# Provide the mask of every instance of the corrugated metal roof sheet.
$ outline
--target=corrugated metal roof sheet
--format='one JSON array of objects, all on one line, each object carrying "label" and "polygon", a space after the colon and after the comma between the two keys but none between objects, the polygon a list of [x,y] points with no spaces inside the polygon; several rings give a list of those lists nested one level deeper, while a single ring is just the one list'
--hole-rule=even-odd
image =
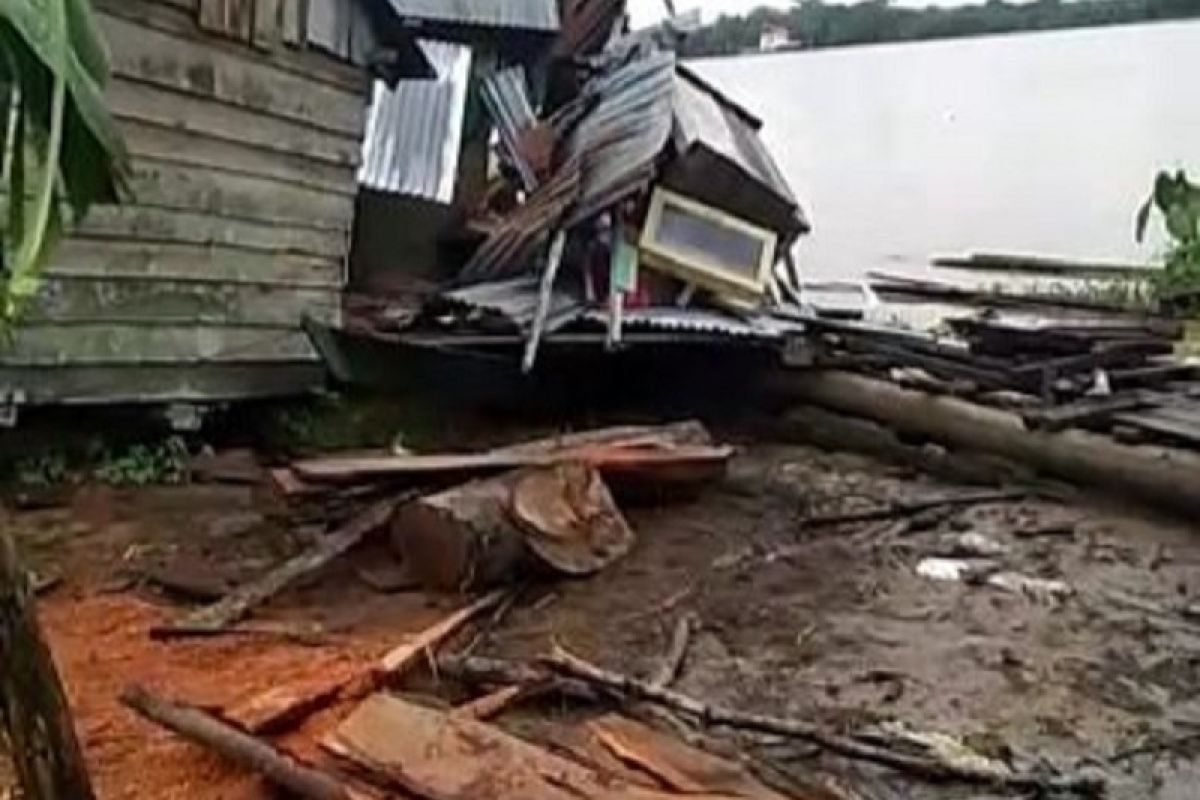
[{"label": "corrugated metal roof sheet", "polygon": [[519,140],[522,133],[536,125],[538,121],[528,97],[524,70],[520,65],[488,75],[483,82],[483,98],[495,123],[506,155],[519,171],[525,190],[533,190],[538,183],[533,167],[525,160],[521,151]]},{"label": "corrugated metal roof sheet", "polygon": [[[652,307],[648,308],[626,310],[623,315],[622,326],[628,329],[646,329],[677,333],[717,334],[725,336],[766,340],[776,340],[787,334],[804,330],[804,325],[761,315],[755,315],[741,318],[704,308],[684,308]],[[606,323],[608,319],[607,311],[590,311],[585,318],[595,322]]]},{"label": "corrugated metal roof sheet", "polygon": [[[509,319],[522,328],[527,328],[532,324],[539,300],[540,278],[535,275],[526,275],[506,280],[486,282],[443,293],[440,297],[451,302],[500,314]],[[584,304],[568,292],[556,289],[552,294],[549,309],[547,331],[552,331],[580,317],[584,309]]]},{"label": "corrugated metal roof sheet", "polygon": [[549,231],[563,225],[572,226],[599,213],[647,184],[653,178],[655,163],[668,142],[672,127],[675,57],[670,53],[654,53],[618,67],[586,84],[580,97],[559,115],[578,120],[563,144],[564,161],[554,176],[534,192],[527,203],[513,212],[467,263],[462,272],[463,278],[475,280],[504,275],[526,268],[538,244]]},{"label": "corrugated metal roof sheet", "polygon": [[672,131],[673,88],[676,61],[673,53],[661,52],[634,61],[588,84],[581,95],[580,102],[595,105],[577,126],[567,145],[568,160],[579,160],[583,176],[581,196],[568,221],[570,226],[603,210],[652,179],[656,162],[666,146]]},{"label": "corrugated metal roof sheet", "polygon": [[558,31],[560,23],[557,0],[389,0],[396,13],[406,18],[461,25],[508,28],[552,32]]},{"label": "corrugated metal roof sheet", "polygon": [[375,190],[418,197],[444,203],[453,201],[463,129],[463,120],[473,51],[468,45],[422,39],[418,44],[438,74],[436,80],[400,80],[393,90],[380,81],[376,81],[365,134],[359,184]]}]

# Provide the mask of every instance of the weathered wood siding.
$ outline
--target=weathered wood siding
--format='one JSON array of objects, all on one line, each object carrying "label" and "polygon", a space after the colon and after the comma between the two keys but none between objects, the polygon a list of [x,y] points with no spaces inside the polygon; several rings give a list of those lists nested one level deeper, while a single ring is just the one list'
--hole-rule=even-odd
[{"label": "weathered wood siding", "polygon": [[96,208],[57,250],[42,292],[11,344],[0,350],[0,389],[22,389],[30,403],[219,400],[297,392],[318,382],[322,371],[298,324],[304,312],[331,318],[338,313],[353,213],[368,80],[360,69],[340,60],[349,55],[351,28],[346,22],[350,0],[98,0],[115,67],[109,102],[133,156],[135,201],[129,206]]}]

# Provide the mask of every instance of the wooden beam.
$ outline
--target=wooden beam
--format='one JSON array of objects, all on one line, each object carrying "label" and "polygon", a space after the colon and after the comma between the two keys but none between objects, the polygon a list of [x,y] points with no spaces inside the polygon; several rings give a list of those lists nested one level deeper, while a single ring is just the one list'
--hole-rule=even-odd
[{"label": "wooden beam", "polygon": [[0,720],[3,724],[22,795],[27,800],[92,800],[94,796],[83,755],[76,736],[68,702],[48,648],[40,630],[28,577],[19,562],[14,543],[7,533],[0,531],[0,695]]},{"label": "wooden beam", "polygon": [[934,396],[901,388],[885,381],[838,371],[807,371],[777,375],[775,388],[795,399],[844,413],[875,420],[908,434],[915,434],[958,449],[994,454],[1028,465],[1041,472],[1086,486],[1136,497],[1153,505],[1191,515],[1200,514],[1200,492],[1182,476],[1200,475],[1200,454],[1179,449],[1124,446],[1107,437],[1081,431],[1054,433],[1027,431],[1019,415],[951,398]]}]

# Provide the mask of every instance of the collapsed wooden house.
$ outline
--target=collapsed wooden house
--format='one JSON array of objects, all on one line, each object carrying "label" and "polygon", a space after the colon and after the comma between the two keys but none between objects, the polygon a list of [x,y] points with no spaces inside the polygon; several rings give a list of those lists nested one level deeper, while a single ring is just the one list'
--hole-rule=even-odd
[{"label": "collapsed wooden house", "polygon": [[427,76],[429,68],[402,19],[386,0],[95,0],[102,28],[110,46],[113,72],[107,99],[131,152],[133,201],[125,206],[95,208],[55,252],[41,293],[11,342],[0,347],[0,402],[10,410],[22,404],[222,401],[294,393],[320,384],[322,368],[298,325],[304,313],[336,320],[345,277],[369,87],[368,60],[386,77]]}]

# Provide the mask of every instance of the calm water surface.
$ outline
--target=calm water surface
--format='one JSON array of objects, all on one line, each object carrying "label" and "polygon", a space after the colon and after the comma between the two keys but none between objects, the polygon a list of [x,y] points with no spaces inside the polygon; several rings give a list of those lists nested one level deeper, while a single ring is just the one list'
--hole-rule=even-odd
[{"label": "calm water surface", "polygon": [[1200,22],[1185,22],[697,61],[698,70],[765,119],[764,136],[814,221],[815,233],[800,245],[800,257],[813,277],[858,276],[871,268],[920,273],[929,255],[984,250],[1138,261],[1151,259],[1155,248],[1133,243],[1132,219],[1158,168],[1183,166],[1200,176]]}]

